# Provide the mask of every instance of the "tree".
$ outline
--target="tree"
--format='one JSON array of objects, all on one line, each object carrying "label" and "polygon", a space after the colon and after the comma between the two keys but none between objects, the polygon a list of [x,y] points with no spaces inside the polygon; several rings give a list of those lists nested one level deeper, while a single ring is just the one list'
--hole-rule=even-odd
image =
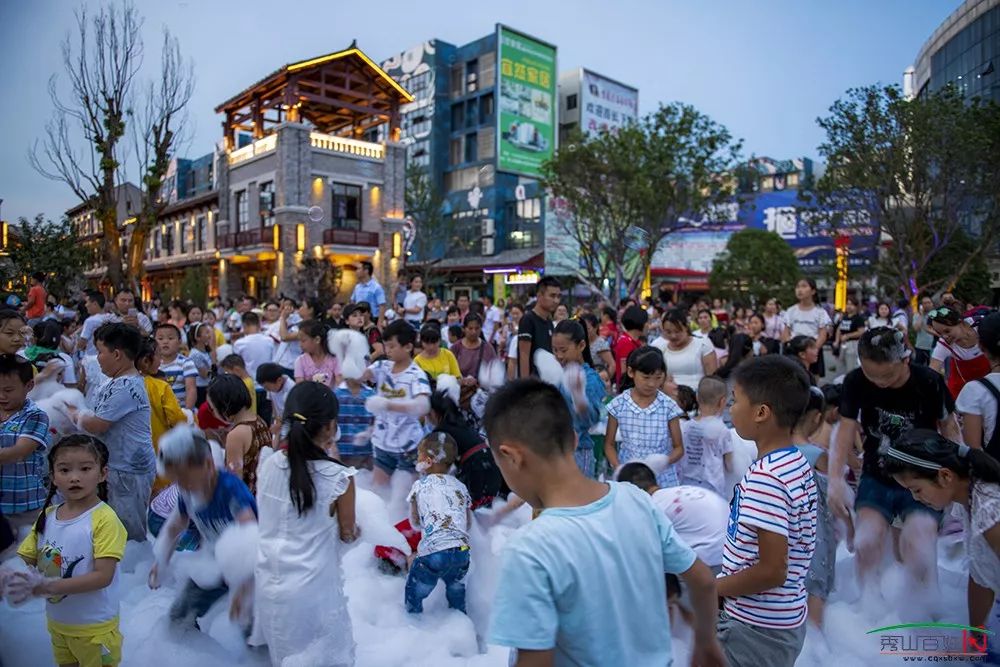
[{"label": "tree", "polygon": [[204,265],[199,265],[185,268],[182,278],[179,290],[179,294],[180,298],[188,302],[204,306],[207,302],[210,274],[208,266]]},{"label": "tree", "polygon": [[[990,286],[990,273],[985,258],[980,254],[954,283],[943,283],[940,292],[951,291],[962,302],[972,304],[986,304],[992,302],[992,290]],[[969,253],[974,252],[977,242],[962,230],[958,230],[948,246],[942,249],[926,266],[918,279],[918,285],[936,284],[951,275],[953,267],[963,262]],[[879,275],[879,279],[882,284],[892,284],[892,276]],[[883,266],[891,267],[893,263],[891,256],[888,261],[882,262]],[[890,256],[897,250],[893,247],[886,252]]]},{"label": "tree", "polygon": [[[126,119],[132,113],[129,107],[132,85],[142,62],[143,48],[140,36],[141,20],[133,6],[126,3],[119,8],[112,6],[102,7],[91,20],[85,9],[76,10],[77,40],[73,43],[68,34],[62,43],[62,61],[70,86],[69,99],[64,102],[57,91],[55,74],[49,79],[49,90],[54,112],[40,145],[37,141],[29,154],[29,162],[42,176],[65,183],[81,201],[93,210],[103,232],[102,247],[110,282],[117,287],[122,286],[121,246],[117,215],[116,189],[122,168]],[[80,138],[87,147],[79,151]]]},{"label": "tree", "polygon": [[[830,115],[817,121],[827,135],[818,152],[828,161],[826,171],[809,197],[819,205],[815,221],[838,233],[851,233],[866,226],[879,238],[889,238],[892,247],[880,258],[879,273],[887,282],[887,290],[911,301],[919,292],[941,293],[959,280],[995,244],[1000,227],[1000,110],[995,104],[963,99],[952,87],[911,100],[905,99],[896,86],[855,88],[830,108]],[[975,240],[966,251],[946,262],[940,261],[965,233]]]},{"label": "tree", "polygon": [[303,257],[301,266],[295,271],[292,281],[295,291],[293,295],[296,299],[317,298],[328,300],[334,299],[340,290],[343,274],[342,268],[334,265],[327,259],[311,257]]},{"label": "tree", "polygon": [[777,233],[753,228],[747,228],[734,233],[728,241],[724,252],[714,260],[709,279],[710,289],[714,295],[736,301],[742,301],[758,306],[773,297],[784,303],[793,302],[794,287],[801,274],[794,252],[788,244]]},{"label": "tree", "polygon": [[150,232],[168,202],[163,192],[163,184],[171,159],[179,145],[184,141],[187,124],[185,109],[194,91],[193,64],[183,60],[178,40],[164,28],[159,81],[148,83],[144,93],[144,109],[142,114],[133,124],[133,141],[138,162],[137,168],[142,175],[141,184],[142,195],[140,210],[131,229],[125,266],[126,274],[134,290],[138,290],[145,272],[144,264],[147,241]]},{"label": "tree", "polygon": [[8,262],[4,262],[4,282],[12,281],[26,291],[28,287],[27,278],[30,274],[41,271],[47,275],[46,286],[48,291],[60,297],[73,295],[83,287],[83,277],[89,253],[79,242],[68,220],[57,222],[46,220],[41,213],[30,221],[24,217],[9,231],[8,250]]},{"label": "tree", "polygon": [[583,269],[577,277],[598,293],[605,278],[614,283],[612,298],[616,302],[620,294],[635,295],[644,277],[653,251],[666,235],[705,215],[714,206],[730,199],[734,183],[728,175],[736,160],[740,147],[725,128],[688,105],[676,103],[658,109],[637,122],[616,130],[587,137],[575,132],[543,167],[543,182],[565,211],[564,228],[579,247]]},{"label": "tree", "polygon": [[426,280],[426,273],[430,263],[444,255],[447,240],[451,233],[452,224],[450,216],[445,216],[443,212],[444,197],[425,168],[411,163],[406,169],[406,186],[404,198],[405,215],[413,220],[415,227],[415,234],[412,246],[416,259],[420,264],[420,271]]}]

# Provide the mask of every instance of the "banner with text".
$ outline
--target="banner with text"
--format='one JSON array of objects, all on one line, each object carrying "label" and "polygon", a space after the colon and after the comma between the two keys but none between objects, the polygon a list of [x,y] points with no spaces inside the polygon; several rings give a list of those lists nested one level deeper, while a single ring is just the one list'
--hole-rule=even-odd
[{"label": "banner with text", "polygon": [[556,139],[556,49],[550,46],[515,32],[504,26],[498,26],[499,98],[498,129],[498,170],[533,177],[539,177],[541,165],[553,156]]},{"label": "banner with text", "polygon": [[583,69],[581,79],[580,130],[588,135],[602,131],[615,130],[627,124],[638,120],[638,90],[631,88],[592,72]]}]

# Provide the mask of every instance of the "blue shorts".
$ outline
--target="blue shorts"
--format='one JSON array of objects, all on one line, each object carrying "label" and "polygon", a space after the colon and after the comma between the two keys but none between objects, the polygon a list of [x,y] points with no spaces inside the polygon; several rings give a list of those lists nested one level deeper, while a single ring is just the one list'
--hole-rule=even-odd
[{"label": "blue shorts", "polygon": [[858,488],[855,504],[855,509],[867,508],[877,511],[886,519],[887,523],[891,525],[897,516],[902,522],[913,512],[923,512],[932,516],[940,523],[943,513],[928,506],[915,499],[909,490],[894,483],[888,484],[869,474],[862,474]]},{"label": "blue shorts", "polygon": [[395,470],[408,471],[415,471],[416,467],[417,449],[407,452],[389,452],[373,446],[374,458],[374,465],[388,474],[392,474]]}]

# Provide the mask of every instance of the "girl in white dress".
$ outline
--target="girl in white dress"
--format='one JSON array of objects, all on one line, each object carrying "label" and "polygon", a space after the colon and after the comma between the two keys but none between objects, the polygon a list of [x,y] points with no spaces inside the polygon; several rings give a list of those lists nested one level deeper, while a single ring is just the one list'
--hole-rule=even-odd
[{"label": "girl in white dress", "polygon": [[[945,510],[953,501],[962,507],[966,518],[965,539],[969,562],[968,606],[970,626],[985,626],[994,603],[1000,592],[1000,463],[984,451],[953,443],[934,431],[919,429],[906,433],[882,455],[882,467],[901,485],[909,489],[915,499],[937,510]],[[994,664],[988,658],[985,664]]]},{"label": "girl in white dress", "polygon": [[354,643],[343,585],[340,542],[353,542],[359,534],[355,519],[355,470],[327,456],[325,449],[335,437],[338,402],[328,386],[310,380],[294,386],[287,398],[282,422],[288,426],[286,447],[264,460],[259,471],[257,489],[260,537],[255,574],[255,607],[254,644],[267,644],[272,664],[276,667],[293,654],[301,664],[330,667],[354,665]]}]

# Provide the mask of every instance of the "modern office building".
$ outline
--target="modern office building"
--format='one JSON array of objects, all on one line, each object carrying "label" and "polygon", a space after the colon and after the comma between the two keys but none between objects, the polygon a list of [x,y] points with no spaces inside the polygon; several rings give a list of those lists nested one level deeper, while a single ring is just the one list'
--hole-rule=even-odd
[{"label": "modern office building", "polygon": [[518,273],[543,267],[543,193],[538,183],[540,165],[553,154],[558,140],[556,117],[557,91],[556,47],[498,24],[494,32],[461,47],[435,39],[386,60],[382,67],[414,93],[416,101],[403,107],[401,142],[406,145],[410,163],[425,166],[444,196],[444,213],[450,221],[450,236],[431,257],[412,257],[434,274],[447,279],[449,297],[502,292],[505,281],[516,284]]},{"label": "modern office building", "polygon": [[938,90],[952,83],[966,97],[978,97],[1000,103],[1000,0],[965,0],[934,32],[918,53],[915,64],[904,73],[904,92],[912,96]]},{"label": "modern office building", "polygon": [[562,72],[559,78],[559,112],[560,144],[565,142],[574,129],[585,135],[593,135],[602,131],[611,131],[638,120],[638,89],[583,68]]}]

